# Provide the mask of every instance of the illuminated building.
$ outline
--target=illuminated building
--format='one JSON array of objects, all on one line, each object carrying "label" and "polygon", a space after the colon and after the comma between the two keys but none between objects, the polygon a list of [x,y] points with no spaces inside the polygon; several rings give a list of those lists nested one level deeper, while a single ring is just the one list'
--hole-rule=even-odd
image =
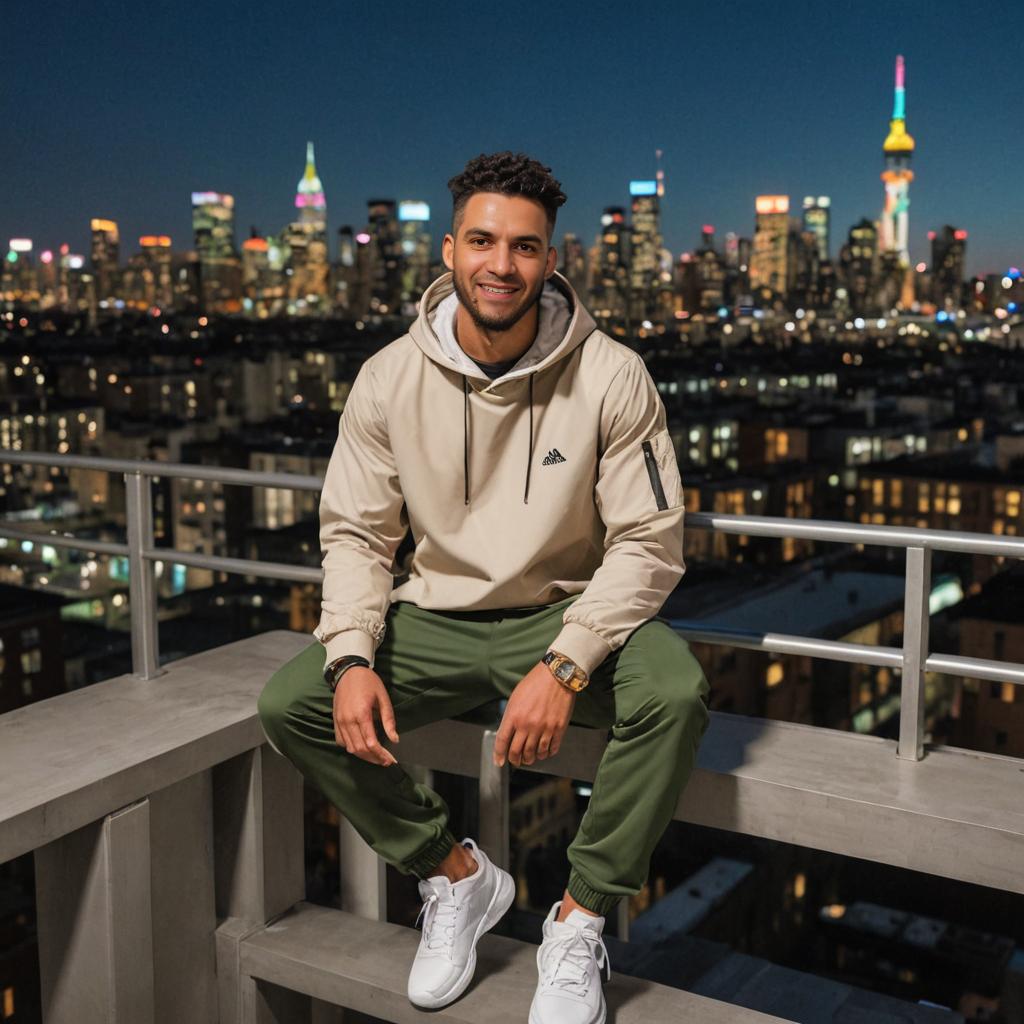
[{"label": "illuminated building", "polygon": [[595,244],[592,286],[593,314],[603,320],[622,318],[626,314],[629,283],[628,274],[630,251],[628,231],[624,209],[620,207],[606,207],[601,218],[601,231]]},{"label": "illuminated building", "polygon": [[7,253],[0,270],[0,297],[7,306],[25,306],[37,304],[39,295],[36,273],[31,257],[33,243],[31,239],[23,238],[10,239]]},{"label": "illuminated building", "polygon": [[395,201],[388,199],[373,199],[368,202],[368,227],[366,232],[369,236],[368,252],[369,262],[367,269],[370,287],[369,310],[372,314],[393,315],[400,311],[402,283],[402,248]]},{"label": "illuminated building", "polygon": [[750,271],[751,288],[767,288],[779,295],[785,291],[787,283],[787,251],[789,227],[789,197],[785,195],[761,195],[756,198],[755,207],[756,213],[755,232]]},{"label": "illuminated building", "polygon": [[151,294],[146,305],[167,309],[172,308],[174,303],[171,239],[168,235],[149,235],[140,237],[139,242],[142,253],[144,266],[151,276]]},{"label": "illuminated building", "polygon": [[199,299],[201,307],[208,312],[236,312],[240,309],[241,269],[234,239],[234,196],[209,191],[191,193],[192,222],[199,267]]},{"label": "illuminated building", "polygon": [[660,257],[662,245],[659,218],[659,184],[657,180],[635,180],[630,182],[632,225],[631,257],[629,264],[629,273],[632,313],[636,318],[647,319],[655,315],[656,293],[660,283]]},{"label": "illuminated building", "polygon": [[582,241],[573,233],[568,232],[564,235],[562,249],[561,272],[566,278],[576,293],[581,297],[585,294],[587,286],[587,271],[586,256]]},{"label": "illuminated building", "polygon": [[305,171],[298,184],[294,204],[299,213],[298,219],[287,226],[282,233],[282,240],[287,254],[288,292],[288,311],[292,313],[323,311],[327,302],[329,269],[326,216],[326,202],[322,185],[316,170],[313,142],[307,142]]},{"label": "illuminated building", "polygon": [[883,146],[886,167],[880,176],[885,184],[885,200],[881,221],[880,247],[882,252],[894,252],[898,254],[900,266],[909,267],[908,229],[909,185],[914,176],[909,166],[914,149],[914,139],[906,132],[905,119],[904,56],[896,56],[894,108],[889,131]]},{"label": "illuminated building", "polygon": [[803,229],[812,233],[816,242],[819,260],[823,262],[829,259],[830,245],[830,196],[805,196],[803,202]]},{"label": "illuminated building", "polygon": [[117,296],[119,285],[119,232],[117,222],[94,217],[91,221],[91,268],[93,277],[95,301],[102,309],[113,304]]},{"label": "illuminated building", "polygon": [[400,230],[402,261],[402,300],[403,314],[415,315],[415,305],[429,283],[429,276],[431,249],[431,236],[427,228],[430,220],[430,207],[425,201],[402,200],[398,205],[398,218]]},{"label": "illuminated building", "polygon": [[241,255],[242,267],[243,309],[247,313],[261,318],[280,313],[285,305],[285,276],[283,272],[283,257],[281,251],[272,238],[265,238],[254,235],[243,242]]},{"label": "illuminated building", "polygon": [[352,225],[344,225],[338,229],[338,256],[333,269],[333,306],[339,312],[351,314],[356,310],[354,304],[357,285],[356,278],[356,243]]},{"label": "illuminated building", "polygon": [[878,233],[875,223],[863,218],[859,223],[851,227],[847,242],[840,251],[840,271],[847,290],[851,310],[856,313],[874,312],[875,304],[873,294],[879,272]]},{"label": "illuminated building", "polygon": [[967,231],[947,225],[939,232],[928,232],[931,242],[932,298],[937,306],[948,310],[959,308],[962,301],[962,295]]},{"label": "illuminated building", "polygon": [[714,226],[706,223],[702,228],[702,245],[695,251],[691,266],[695,276],[697,292],[696,305],[701,312],[715,316],[724,303],[725,267],[714,246]]},{"label": "illuminated building", "polygon": [[303,176],[298,185],[294,204],[299,211],[299,220],[304,224],[309,224],[319,233],[326,233],[326,202],[322,184],[318,176],[315,165],[314,143],[307,141],[306,162]]}]

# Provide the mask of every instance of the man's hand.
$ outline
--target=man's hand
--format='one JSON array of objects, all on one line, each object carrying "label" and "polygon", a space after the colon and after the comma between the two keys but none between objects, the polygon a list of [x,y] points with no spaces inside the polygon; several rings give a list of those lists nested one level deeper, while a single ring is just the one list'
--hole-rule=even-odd
[{"label": "man's hand", "polygon": [[540,662],[517,684],[510,697],[495,740],[494,763],[501,768],[507,759],[513,766],[530,765],[537,759],[544,759],[557,753],[570,720],[576,695],[559,684],[547,666]]},{"label": "man's hand", "polygon": [[373,764],[388,766],[398,763],[393,755],[379,743],[374,720],[375,711],[378,715],[387,737],[394,742],[399,741],[392,704],[383,681],[372,669],[356,665],[345,672],[334,693],[333,714],[336,741],[354,755]]}]

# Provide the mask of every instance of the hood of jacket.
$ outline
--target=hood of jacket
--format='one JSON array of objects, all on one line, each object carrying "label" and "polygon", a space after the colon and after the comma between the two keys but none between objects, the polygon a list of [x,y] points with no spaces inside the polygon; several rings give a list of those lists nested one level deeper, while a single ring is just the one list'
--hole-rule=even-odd
[{"label": "hood of jacket", "polygon": [[596,323],[579,301],[568,281],[557,271],[548,279],[541,297],[541,313],[537,337],[534,342],[510,371],[492,381],[459,346],[449,325],[438,323],[439,308],[447,298],[456,301],[452,273],[447,272],[433,282],[423,293],[417,318],[408,330],[410,335],[422,352],[439,365],[485,383],[480,390],[486,392],[541,371],[566,357],[594,331]]},{"label": "hood of jacket", "polygon": [[525,464],[524,503],[528,503],[534,442],[533,419],[533,381],[535,376],[567,357],[596,329],[595,321],[581,304],[567,280],[556,271],[546,282],[540,300],[541,306],[537,334],[532,344],[509,371],[492,380],[459,345],[454,332],[454,318],[457,302],[452,273],[448,272],[434,281],[423,294],[417,318],[410,328],[409,335],[423,353],[435,363],[461,377],[463,398],[464,502],[469,506],[471,499],[470,473],[471,413],[470,392],[476,392],[485,400],[504,402],[526,402],[529,408],[530,426]]}]

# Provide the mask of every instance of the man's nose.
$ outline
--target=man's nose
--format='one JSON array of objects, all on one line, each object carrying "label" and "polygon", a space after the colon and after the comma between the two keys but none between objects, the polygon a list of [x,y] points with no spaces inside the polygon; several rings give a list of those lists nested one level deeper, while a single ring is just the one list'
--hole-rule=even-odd
[{"label": "man's nose", "polygon": [[513,270],[513,263],[511,249],[506,245],[498,243],[493,247],[488,265],[489,270],[497,276],[503,277],[509,275]]}]

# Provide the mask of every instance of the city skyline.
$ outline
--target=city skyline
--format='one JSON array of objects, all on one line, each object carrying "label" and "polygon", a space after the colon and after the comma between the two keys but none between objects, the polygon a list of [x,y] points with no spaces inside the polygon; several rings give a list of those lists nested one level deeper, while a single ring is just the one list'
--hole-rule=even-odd
[{"label": "city skyline", "polygon": [[[671,96],[665,78],[663,27],[672,30],[674,16],[655,3],[641,33],[652,60],[649,86],[641,94],[626,71],[640,54],[636,37],[619,39],[620,68],[604,66],[608,98],[583,106],[581,94],[597,71],[557,63],[558,14],[551,15],[539,40],[535,21],[522,75],[484,49],[470,51],[487,69],[483,88],[453,94],[450,106],[423,111],[428,96],[474,74],[428,60],[446,28],[455,14],[396,36],[386,8],[348,10],[346,53],[365,38],[362,62],[335,76],[347,88],[294,98],[319,82],[326,51],[314,46],[305,65],[245,81],[253,89],[248,105],[235,83],[246,56],[228,47],[213,71],[201,57],[210,40],[192,33],[193,63],[175,64],[185,26],[160,13],[151,27],[165,48],[164,59],[145,66],[154,43],[147,34],[124,60],[101,65],[114,89],[88,123],[65,123],[102,78],[96,59],[81,67],[80,96],[59,91],[73,67],[32,79],[19,62],[31,62],[43,16],[17,12],[15,80],[33,83],[5,119],[23,143],[9,164],[7,199],[0,207],[0,238],[31,236],[37,252],[69,242],[75,251],[88,252],[89,220],[98,216],[117,220],[128,253],[140,235],[171,235],[176,250],[192,248],[189,192],[208,188],[235,195],[239,244],[253,224],[264,234],[277,232],[289,217],[305,142],[315,141],[332,239],[341,224],[364,225],[368,198],[420,199],[430,203],[435,241],[447,227],[451,209],[445,181],[481,149],[520,148],[551,164],[569,196],[555,235],[571,232],[591,244],[604,206],[627,203],[629,180],[653,177],[655,148],[663,148],[666,183],[661,226],[674,256],[698,246],[702,224],[750,237],[756,194],[788,194],[796,208],[804,194],[832,197],[832,258],[851,224],[881,215],[882,144],[892,100],[892,63],[897,52],[907,55],[907,126],[917,140],[909,241],[912,262],[929,260],[927,233],[949,223],[969,232],[966,273],[1001,272],[1021,261],[1024,201],[1012,175],[1024,143],[1006,130],[1024,74],[1009,58],[1010,40],[949,3],[901,12],[880,44],[866,14],[838,8],[826,22],[786,17],[797,8],[783,5],[774,19],[757,21],[750,6],[727,50],[690,46]],[[981,86],[934,44],[969,27],[987,73]],[[595,11],[588,34],[579,39],[579,61],[591,56],[611,27],[607,12]],[[81,32],[83,47],[103,26],[103,17],[87,25],[73,14],[44,34],[53,53],[54,34]],[[266,50],[273,13],[257,29],[239,27],[239,47],[253,57]],[[534,118],[527,113],[544,85],[565,118]],[[525,25],[501,23],[510,54],[524,39]],[[739,104],[736,80],[753,69],[763,77]],[[770,74],[745,60],[753,50],[776,58]],[[385,75],[373,58],[388,50],[404,57]],[[687,37],[698,36],[704,12],[686,15]],[[337,13],[324,8],[325,36],[340,24]],[[499,110],[501,129],[478,117],[484,108]],[[483,25],[468,17],[461,22],[461,41]],[[982,136],[996,157],[979,159],[975,146]],[[403,11],[401,25],[413,29],[418,14]],[[282,46],[295,30],[280,25]]]}]

